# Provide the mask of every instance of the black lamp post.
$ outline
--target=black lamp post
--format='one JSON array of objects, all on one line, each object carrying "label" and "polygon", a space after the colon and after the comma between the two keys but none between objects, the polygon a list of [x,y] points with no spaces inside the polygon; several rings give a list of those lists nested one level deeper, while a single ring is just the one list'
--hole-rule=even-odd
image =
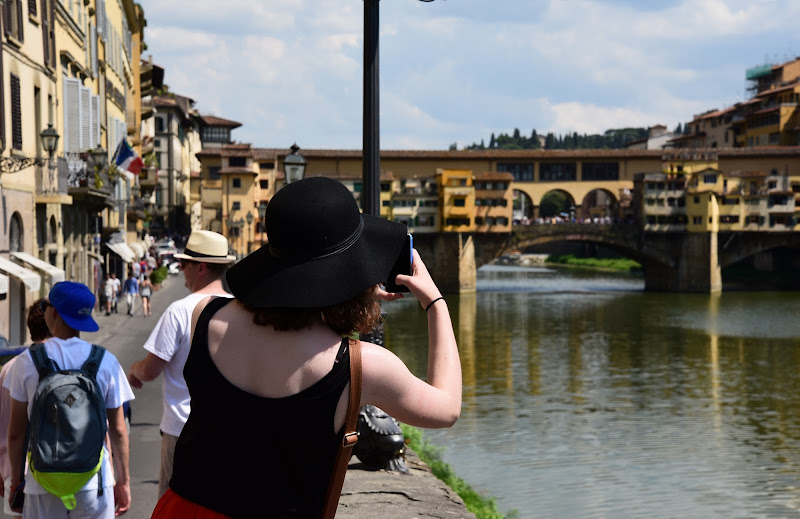
[{"label": "black lamp post", "polygon": [[302,179],[305,173],[307,163],[304,157],[299,152],[300,148],[295,143],[291,147],[291,154],[287,155],[284,160],[285,183],[288,184]]},{"label": "black lamp post", "polygon": [[[238,237],[239,251],[242,251],[243,239],[243,234],[242,230],[244,226],[244,218],[239,218],[236,222],[237,233]],[[242,254],[243,253],[239,252],[239,257],[242,258]]]},{"label": "black lamp post", "polygon": [[57,191],[58,187],[55,183],[55,165],[53,158],[56,151],[59,139],[59,133],[53,128],[52,123],[48,123],[48,127],[41,132],[40,136],[43,148],[48,154],[48,169],[49,181],[48,186],[50,190]]},{"label": "black lamp post", "polygon": [[251,235],[252,225],[254,218],[251,212],[249,210],[245,218],[247,223],[248,229],[246,245],[247,254],[251,253],[250,252],[250,247],[251,241],[250,239]]},{"label": "black lamp post", "polygon": [[[379,217],[380,209],[380,156],[379,91],[379,0],[364,0],[364,60],[363,93],[363,157],[362,176],[363,188],[361,196],[363,213]],[[434,0],[420,0],[428,3]]]},{"label": "black lamp post", "polygon": [[48,127],[40,133],[43,149],[48,152],[48,154],[51,159],[57,148],[58,143],[59,139],[59,135],[55,128],[54,129],[52,123],[48,123]]},{"label": "black lamp post", "polygon": [[258,210],[259,218],[261,223],[261,227],[260,238],[262,247],[264,243],[265,225],[265,220],[266,210],[267,206],[262,203],[258,206]]}]

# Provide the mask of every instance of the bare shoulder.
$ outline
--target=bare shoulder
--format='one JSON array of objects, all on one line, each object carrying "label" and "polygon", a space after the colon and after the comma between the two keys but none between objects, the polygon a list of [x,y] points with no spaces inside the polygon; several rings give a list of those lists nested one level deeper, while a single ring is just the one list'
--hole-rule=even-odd
[{"label": "bare shoulder", "polygon": [[361,346],[362,368],[365,373],[365,377],[383,379],[388,373],[397,374],[408,371],[403,361],[392,352],[384,347],[371,343],[362,341]]}]

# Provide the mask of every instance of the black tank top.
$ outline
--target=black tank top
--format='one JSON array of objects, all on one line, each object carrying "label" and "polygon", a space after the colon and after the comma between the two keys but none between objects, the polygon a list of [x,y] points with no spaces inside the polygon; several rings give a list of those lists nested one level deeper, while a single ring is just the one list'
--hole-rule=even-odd
[{"label": "black tank top", "polygon": [[211,359],[208,348],[208,324],[213,315],[232,299],[217,298],[209,302],[199,318],[184,372],[191,399],[191,412],[176,445],[173,474],[170,484],[172,490],[190,501],[235,518],[320,518],[338,447],[342,440],[343,431],[334,434],[332,425],[338,401],[349,380],[350,365],[347,339],[343,339],[333,368],[319,381],[299,393],[282,398],[266,398],[254,395],[238,388],[225,379]]}]

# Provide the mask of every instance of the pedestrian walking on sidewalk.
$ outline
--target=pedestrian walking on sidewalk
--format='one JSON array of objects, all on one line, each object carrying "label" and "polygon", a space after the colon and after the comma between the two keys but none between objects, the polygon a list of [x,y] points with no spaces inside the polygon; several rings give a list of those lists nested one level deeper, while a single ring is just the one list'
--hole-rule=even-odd
[{"label": "pedestrian walking on sidewalk", "polygon": [[[125,513],[130,506],[129,441],[122,403],[133,399],[133,394],[122,369],[114,355],[107,351],[102,355],[95,380],[108,418],[110,446],[102,442],[99,471],[72,497],[72,509],[68,510],[62,498],[49,492],[39,483],[31,470],[27,470],[23,483],[19,470],[12,470],[12,490],[17,490],[24,486],[24,518],[58,519],[75,517],[104,519]],[[81,368],[94,349],[92,345],[80,338],[80,331],[94,332],[100,329],[90,314],[95,304],[95,297],[85,284],[63,281],[53,285],[47,301],[43,303],[44,315],[47,325],[53,336],[43,343],[43,351],[60,369],[69,370]],[[33,401],[39,384],[39,373],[29,350],[19,355],[14,362],[3,385],[9,390],[13,400],[8,435],[8,454],[11,468],[23,466],[23,452],[28,451],[25,441],[31,413],[43,410],[35,408],[29,410],[28,403]],[[82,431],[78,429],[75,436],[82,437]],[[111,462],[113,452],[113,471]],[[55,480],[48,479],[48,484]]]},{"label": "pedestrian walking on sidewalk", "polygon": [[[348,336],[373,330],[380,317],[380,302],[401,299],[403,294],[386,292],[378,285],[385,282],[406,241],[407,226],[361,213],[350,191],[339,182],[318,176],[284,186],[271,200],[265,218],[269,243],[230,268],[225,277],[235,299],[205,298],[193,312],[194,336],[184,372],[191,396],[192,412],[178,440],[170,489],[160,500],[152,517],[321,517],[337,454],[344,437],[344,424],[349,402],[350,364]],[[427,313],[429,336],[428,383],[414,376],[397,356],[385,348],[369,343],[361,344],[362,385],[359,405],[375,404],[403,422],[422,427],[450,427],[458,418],[461,406],[461,372],[458,351],[447,306],[420,257],[414,250],[412,276],[398,275],[394,281],[409,288]]]},{"label": "pedestrian walking on sidewalk", "polygon": [[152,295],[153,287],[148,274],[142,274],[142,281],[140,284],[140,294],[142,299],[143,313],[144,318],[151,315],[151,306],[150,302]]},{"label": "pedestrian walking on sidewalk", "polygon": [[139,296],[139,283],[138,278],[134,275],[133,268],[128,268],[128,276],[124,285],[124,291],[127,307],[127,313],[130,317],[135,314],[136,303]]},{"label": "pedestrian walking on sidewalk", "polygon": [[114,296],[116,288],[116,284],[113,275],[107,272],[103,286],[103,292],[104,298],[103,298],[105,310],[105,316],[110,316],[114,302]]},{"label": "pedestrian walking on sidewalk", "polygon": [[112,272],[110,275],[111,277],[113,288],[113,292],[111,310],[114,313],[118,313],[118,305],[119,297],[121,293],[121,281],[117,278],[116,273]]},{"label": "pedestrian walking on sidewalk", "polygon": [[222,277],[235,258],[228,255],[228,242],[222,234],[204,230],[197,230],[192,232],[183,253],[175,255],[183,272],[186,286],[192,293],[184,298],[172,303],[162,315],[144,345],[147,355],[132,365],[127,378],[134,388],[141,388],[144,382],[152,381],[163,372],[163,412],[160,425],[162,440],[161,465],[159,477],[159,497],[167,490],[172,473],[174,447],[190,413],[190,397],[183,374],[185,362],[189,353],[191,330],[191,314],[198,302],[209,296],[228,296],[222,285]]}]

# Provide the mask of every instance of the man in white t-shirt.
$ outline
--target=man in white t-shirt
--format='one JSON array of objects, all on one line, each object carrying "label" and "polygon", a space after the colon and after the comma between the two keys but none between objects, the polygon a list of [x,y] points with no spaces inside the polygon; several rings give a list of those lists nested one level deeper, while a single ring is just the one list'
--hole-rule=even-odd
[{"label": "man in white t-shirt", "polygon": [[[108,446],[104,446],[100,478],[95,474],[75,496],[76,504],[75,510],[67,510],[61,498],[47,492],[28,471],[23,482],[17,469],[11,472],[11,489],[16,490],[24,484],[24,517],[54,519],[73,517],[106,519],[126,513],[130,505],[129,440],[122,405],[134,397],[125,375],[115,356],[106,350],[99,368],[96,379],[107,408],[108,430],[114,466],[113,472],[109,458]],[[89,357],[92,345],[80,338],[80,331],[98,331],[98,326],[91,316],[96,298],[85,284],[64,281],[54,284],[49,294],[49,300],[43,303],[44,317],[53,337],[43,343],[48,357],[56,363],[60,369],[79,369]],[[34,397],[39,380],[39,375],[30,353],[26,351],[18,356],[9,370],[4,383],[13,399],[8,434],[8,454],[11,467],[21,467],[25,447],[24,442]],[[104,491],[99,492],[98,483],[101,479]]]},{"label": "man in white t-shirt", "polygon": [[145,357],[132,365],[127,378],[134,388],[141,388],[144,382],[152,381],[163,372],[163,412],[160,426],[162,439],[161,468],[159,478],[159,498],[167,490],[172,473],[175,444],[188,418],[190,410],[190,396],[183,375],[183,370],[191,345],[191,327],[192,313],[198,302],[211,295],[230,297],[223,288],[222,279],[227,268],[236,258],[227,254],[228,246],[226,237],[212,231],[194,230],[191,235],[183,253],[175,254],[185,278],[185,285],[192,293],[184,298],[172,303],[162,315],[144,346],[148,353]]}]

